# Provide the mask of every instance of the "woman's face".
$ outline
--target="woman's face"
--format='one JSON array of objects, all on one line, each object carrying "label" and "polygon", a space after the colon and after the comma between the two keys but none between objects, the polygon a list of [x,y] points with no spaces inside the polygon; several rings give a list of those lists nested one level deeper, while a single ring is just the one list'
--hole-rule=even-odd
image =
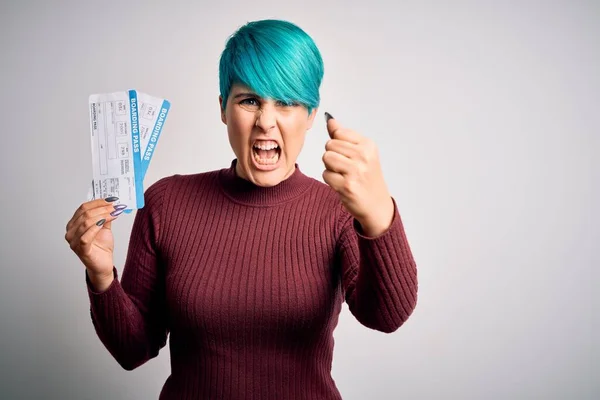
[{"label": "woman's face", "polygon": [[313,109],[310,115],[305,107],[294,104],[288,105],[272,99],[264,99],[255,94],[248,87],[238,84],[234,84],[231,89],[224,112],[222,105],[222,98],[218,97],[221,108],[221,120],[226,124],[230,143],[238,161],[236,168],[237,175],[259,186],[274,186],[289,177],[294,171],[297,158],[303,146],[306,132],[311,128],[317,109]]}]

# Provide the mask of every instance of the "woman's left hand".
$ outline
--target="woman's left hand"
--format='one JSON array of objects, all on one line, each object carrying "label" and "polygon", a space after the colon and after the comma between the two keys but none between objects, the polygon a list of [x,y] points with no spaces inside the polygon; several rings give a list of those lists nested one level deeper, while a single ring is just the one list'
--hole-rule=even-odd
[{"label": "woman's left hand", "polygon": [[392,223],[394,212],[394,205],[383,176],[376,144],[371,140],[349,129],[343,127],[330,114],[326,113],[328,131],[331,138],[325,146],[326,150],[322,159],[326,168],[323,174],[323,180],[340,195],[340,200],[349,213],[353,215],[360,224],[366,236],[375,237],[386,231]]}]

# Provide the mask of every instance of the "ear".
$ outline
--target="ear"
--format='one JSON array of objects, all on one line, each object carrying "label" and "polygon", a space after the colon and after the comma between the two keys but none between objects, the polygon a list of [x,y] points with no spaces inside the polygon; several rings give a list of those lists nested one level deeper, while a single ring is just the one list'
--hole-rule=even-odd
[{"label": "ear", "polygon": [[314,119],[318,111],[318,107],[312,110],[308,117],[308,123],[307,130],[309,130],[311,129],[313,125]]},{"label": "ear", "polygon": [[219,104],[221,115],[221,119],[224,124],[227,125],[226,116],[225,109],[224,111],[223,104],[223,99],[221,95],[219,95]]}]

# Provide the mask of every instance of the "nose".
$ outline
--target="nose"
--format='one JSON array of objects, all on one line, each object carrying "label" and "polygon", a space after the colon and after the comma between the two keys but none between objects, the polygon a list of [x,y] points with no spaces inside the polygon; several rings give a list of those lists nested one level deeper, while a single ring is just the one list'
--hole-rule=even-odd
[{"label": "nose", "polygon": [[276,111],[273,106],[268,104],[264,104],[258,112],[256,119],[255,125],[263,131],[267,133],[273,128],[275,127],[276,123]]}]

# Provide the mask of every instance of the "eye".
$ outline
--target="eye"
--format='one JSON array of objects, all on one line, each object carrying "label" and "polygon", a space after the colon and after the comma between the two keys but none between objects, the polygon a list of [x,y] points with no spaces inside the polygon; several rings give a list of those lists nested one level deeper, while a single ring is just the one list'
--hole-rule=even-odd
[{"label": "eye", "polygon": [[246,98],[246,99],[241,100],[239,104],[243,105],[254,106],[258,106],[259,104],[258,100],[255,98]]},{"label": "eye", "polygon": [[250,112],[255,112],[260,109],[261,105],[259,99],[254,97],[247,97],[242,100],[238,103],[242,108]]},{"label": "eye", "polygon": [[286,102],[282,100],[278,100],[277,102],[277,106],[286,107],[295,107],[299,106],[299,103],[295,102]]}]

